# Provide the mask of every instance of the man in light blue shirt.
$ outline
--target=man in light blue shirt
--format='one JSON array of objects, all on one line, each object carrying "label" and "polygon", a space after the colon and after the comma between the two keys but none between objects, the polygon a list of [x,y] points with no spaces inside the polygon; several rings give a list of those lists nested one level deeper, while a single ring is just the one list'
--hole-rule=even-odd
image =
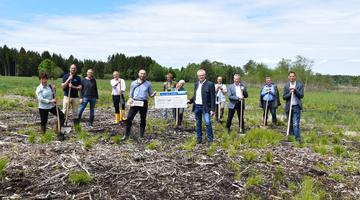
[{"label": "man in light blue shirt", "polygon": [[132,122],[138,111],[139,113],[140,111],[140,116],[141,120],[140,125],[140,138],[144,137],[144,135],[146,124],[146,118],[148,107],[148,97],[150,96],[152,97],[157,93],[152,91],[152,86],[150,82],[146,80],[146,71],[142,69],[140,69],[138,75],[139,78],[131,83],[128,104],[130,105],[130,109],[126,120],[126,127],[125,134],[122,140],[126,140],[129,138],[132,124]]},{"label": "man in light blue shirt", "polygon": [[263,119],[264,125],[267,125],[268,114],[270,110],[272,117],[272,125],[275,126],[276,126],[277,122],[276,111],[277,106],[278,108],[278,99],[279,95],[278,93],[277,86],[271,82],[271,78],[270,77],[266,77],[266,81],[261,90],[260,93],[261,106],[263,109]]}]

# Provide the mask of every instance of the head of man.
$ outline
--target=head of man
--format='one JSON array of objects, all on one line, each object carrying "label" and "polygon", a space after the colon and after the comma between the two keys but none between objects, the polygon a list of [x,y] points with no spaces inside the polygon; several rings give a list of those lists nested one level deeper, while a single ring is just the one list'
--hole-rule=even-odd
[{"label": "head of man", "polygon": [[93,79],[94,70],[93,72],[93,68],[92,70],[91,68],[87,70],[87,77],[91,79],[92,77]]},{"label": "head of man", "polygon": [[142,81],[144,81],[146,78],[146,71],[144,69],[140,69],[142,70],[139,70],[138,75],[139,79]]},{"label": "head of man", "polygon": [[47,85],[48,77],[46,73],[40,73],[39,76],[40,83],[44,86],[46,86]]},{"label": "head of man", "polygon": [[239,74],[235,74],[233,77],[233,80],[236,85],[239,85],[240,83],[240,75]]},{"label": "head of man", "polygon": [[218,84],[222,84],[223,83],[223,79],[220,75],[218,78],[217,76],[217,82]]},{"label": "head of man", "polygon": [[270,85],[271,83],[271,78],[270,77],[266,77],[266,85]]},{"label": "head of man", "polygon": [[166,81],[168,82],[172,82],[173,80],[173,75],[170,73],[169,72],[166,76]]},{"label": "head of man", "polygon": [[206,71],[202,69],[199,69],[197,72],[197,77],[200,82],[203,82],[206,78]]},{"label": "head of man", "polygon": [[119,72],[118,71],[114,71],[113,74],[113,78],[117,80],[119,77]]},{"label": "head of man", "polygon": [[77,70],[77,68],[75,64],[72,64],[69,69],[69,70],[72,75],[76,74]]},{"label": "head of man", "polygon": [[292,71],[291,70],[288,74],[288,78],[291,83],[292,81],[292,83],[296,81],[296,73]]}]

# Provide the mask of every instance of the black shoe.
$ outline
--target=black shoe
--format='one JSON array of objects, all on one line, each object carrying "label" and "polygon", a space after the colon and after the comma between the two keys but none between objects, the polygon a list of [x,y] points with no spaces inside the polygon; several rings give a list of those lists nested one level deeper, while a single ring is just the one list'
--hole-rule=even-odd
[{"label": "black shoe", "polygon": [[197,141],[197,144],[202,144],[202,141]]},{"label": "black shoe", "polygon": [[227,128],[228,135],[229,134],[231,133],[231,129],[229,128]]},{"label": "black shoe", "polygon": [[65,141],[66,139],[65,134],[64,133],[60,133],[58,137],[60,141]]},{"label": "black shoe", "polygon": [[144,138],[145,128],[141,127],[140,128],[140,138]]}]

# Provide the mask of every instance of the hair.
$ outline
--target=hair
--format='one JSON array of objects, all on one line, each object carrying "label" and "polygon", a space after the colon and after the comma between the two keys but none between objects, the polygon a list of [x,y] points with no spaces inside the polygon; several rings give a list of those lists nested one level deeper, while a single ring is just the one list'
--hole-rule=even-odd
[{"label": "hair", "polygon": [[240,78],[240,74],[234,74],[233,78],[238,77]]},{"label": "hair", "polygon": [[113,75],[115,73],[119,74],[119,72],[117,71],[113,71]]},{"label": "hair", "polygon": [[144,70],[146,74],[146,70],[142,68],[143,69],[139,69],[138,73],[143,70],[143,72]]},{"label": "hair", "polygon": [[95,71],[91,68],[90,68],[88,69],[87,70],[87,71],[91,70],[93,72]]},{"label": "hair", "polygon": [[222,76],[218,76],[217,79],[221,78],[222,79],[224,78]]},{"label": "hair", "polygon": [[289,71],[288,74],[289,76],[292,72],[296,77],[296,73],[293,71]]},{"label": "hair", "polygon": [[69,68],[69,69],[73,66],[75,66],[76,69],[78,67],[74,64],[71,64]]},{"label": "hair", "polygon": [[197,71],[197,75],[199,72],[203,72],[206,76],[206,71],[204,69],[200,69]]},{"label": "hair", "polygon": [[172,80],[173,76],[171,73],[170,73],[169,73],[165,76],[169,76]]},{"label": "hair", "polygon": [[271,77],[270,76],[266,76],[265,79],[268,80],[266,79],[271,79]]},{"label": "hair", "polygon": [[39,80],[44,79],[48,79],[48,75],[45,73],[40,73],[39,76]]}]

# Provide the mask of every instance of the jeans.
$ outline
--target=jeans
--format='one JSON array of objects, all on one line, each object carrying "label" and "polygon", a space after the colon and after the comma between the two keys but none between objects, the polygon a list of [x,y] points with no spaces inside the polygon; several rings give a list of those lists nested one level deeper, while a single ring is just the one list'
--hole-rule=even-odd
[{"label": "jeans", "polygon": [[228,115],[227,123],[226,124],[226,128],[229,129],[230,129],[232,122],[233,117],[235,113],[236,110],[239,121],[239,127],[240,125],[240,119],[242,123],[241,124],[241,129],[244,130],[244,110],[245,106],[243,104],[242,113],[242,117],[240,117],[241,109],[241,102],[238,102],[234,105],[236,106],[232,109],[229,108]]},{"label": "jeans", "polygon": [[194,109],[196,124],[196,125],[197,142],[202,144],[202,118],[204,118],[204,120],[206,128],[208,142],[213,142],[213,132],[212,128],[211,119],[210,113],[205,113],[203,110],[203,106],[201,105],[195,105],[195,111]]},{"label": "jeans", "polygon": [[265,117],[265,125],[267,125],[268,116],[269,112],[269,110],[272,116],[272,121],[273,125],[276,125],[277,121],[276,112],[275,104],[274,106],[275,101],[268,101],[268,106],[267,111],[265,111],[266,107],[266,101],[263,100],[262,102],[263,112],[263,120]]},{"label": "jeans", "polygon": [[[296,141],[300,142],[301,141],[300,132],[300,121],[301,113],[300,106],[296,105],[294,106],[292,106],[292,113],[291,117],[289,134],[291,135],[295,135]],[[289,119],[289,112],[286,113],[287,119]]]},{"label": "jeans", "polygon": [[88,98],[84,97],[79,109],[78,115],[78,119],[81,120],[82,114],[86,107],[89,102],[90,106],[90,115],[89,122],[91,126],[94,120],[94,116],[95,108],[96,99],[95,97],[91,98]]}]

